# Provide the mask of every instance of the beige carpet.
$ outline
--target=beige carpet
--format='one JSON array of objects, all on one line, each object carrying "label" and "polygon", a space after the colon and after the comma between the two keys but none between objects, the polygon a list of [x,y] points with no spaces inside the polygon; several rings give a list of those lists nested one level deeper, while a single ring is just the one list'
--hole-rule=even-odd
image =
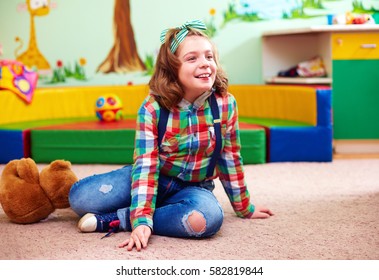
[{"label": "beige carpet", "polygon": [[[338,159],[331,163],[274,163],[259,165],[249,165],[245,167],[248,184],[254,202],[265,205],[275,212],[275,216],[266,220],[244,220],[235,216],[224,192],[218,180],[215,192],[225,211],[225,220],[220,232],[211,239],[193,240],[153,236],[147,249],[142,252],[129,251],[117,248],[117,244],[125,239],[130,234],[123,232],[101,240],[102,233],[81,234],[76,230],[77,216],[69,209],[57,210],[44,221],[29,225],[21,225],[10,223],[0,207],[0,259],[5,260],[35,259],[74,260],[84,259],[155,260],[184,260],[188,259],[225,260],[249,259],[264,260],[297,260],[306,259],[315,260],[340,259],[345,260],[350,259],[379,260],[379,159]],[[96,173],[101,173],[120,167],[115,165],[73,165],[73,169],[80,178]],[[46,165],[40,164],[40,170]],[[0,165],[1,172],[5,165]]]}]

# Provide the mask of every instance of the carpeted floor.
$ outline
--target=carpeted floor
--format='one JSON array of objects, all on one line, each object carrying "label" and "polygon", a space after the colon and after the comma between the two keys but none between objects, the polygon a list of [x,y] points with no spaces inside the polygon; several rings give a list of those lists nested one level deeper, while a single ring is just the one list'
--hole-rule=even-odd
[{"label": "carpeted floor", "polygon": [[[330,259],[343,260],[379,260],[379,159],[338,159],[330,163],[275,163],[245,166],[246,176],[253,202],[269,207],[276,215],[266,220],[246,220],[236,217],[219,182],[217,180],[215,193],[225,211],[225,221],[220,231],[214,238],[199,240],[181,239],[156,236],[152,236],[148,249],[139,252],[120,249],[116,246],[130,234],[123,232],[101,240],[102,233],[80,234],[76,229],[78,218],[69,208],[57,210],[45,220],[32,225],[21,225],[10,223],[0,207],[0,260],[38,259],[69,260],[125,259],[142,260],[196,260],[200,259],[211,260],[246,260],[250,259],[263,260],[326,260]],[[105,172],[120,167],[115,165],[73,165],[74,172],[81,178],[92,174]],[[40,170],[46,165],[40,164]],[[5,165],[0,165],[1,172]]]}]

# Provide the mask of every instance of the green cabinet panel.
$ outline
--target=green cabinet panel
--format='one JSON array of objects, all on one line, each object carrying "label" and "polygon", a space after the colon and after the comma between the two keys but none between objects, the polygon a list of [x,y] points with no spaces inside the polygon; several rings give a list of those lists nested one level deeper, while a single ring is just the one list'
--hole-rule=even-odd
[{"label": "green cabinet panel", "polygon": [[334,139],[379,139],[379,60],[333,60],[332,64],[333,70],[333,111],[334,133]]}]

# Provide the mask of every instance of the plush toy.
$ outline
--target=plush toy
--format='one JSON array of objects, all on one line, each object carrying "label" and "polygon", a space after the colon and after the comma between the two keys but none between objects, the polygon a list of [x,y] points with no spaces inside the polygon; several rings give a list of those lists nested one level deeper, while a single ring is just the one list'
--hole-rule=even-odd
[{"label": "plush toy", "polygon": [[71,162],[62,160],[56,160],[52,162],[39,173],[36,163],[30,158],[24,158],[17,160],[12,160],[5,166],[0,179],[0,202],[5,213],[12,222],[23,224],[34,223],[46,218],[57,209],[69,208],[68,195],[71,187],[78,179],[71,169]]}]

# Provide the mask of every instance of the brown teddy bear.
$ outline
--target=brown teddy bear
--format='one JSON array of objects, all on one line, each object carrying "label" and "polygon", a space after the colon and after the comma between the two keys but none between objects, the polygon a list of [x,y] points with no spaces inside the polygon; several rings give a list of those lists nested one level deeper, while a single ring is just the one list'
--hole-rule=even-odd
[{"label": "brown teddy bear", "polygon": [[52,162],[39,173],[37,166],[33,159],[29,158],[24,158],[17,160],[12,160],[5,166],[0,179],[0,202],[5,213],[12,222],[23,224],[34,223],[46,218],[56,209],[69,208],[68,195],[71,187],[78,179],[71,169],[71,162],[62,160],[56,160]]}]

